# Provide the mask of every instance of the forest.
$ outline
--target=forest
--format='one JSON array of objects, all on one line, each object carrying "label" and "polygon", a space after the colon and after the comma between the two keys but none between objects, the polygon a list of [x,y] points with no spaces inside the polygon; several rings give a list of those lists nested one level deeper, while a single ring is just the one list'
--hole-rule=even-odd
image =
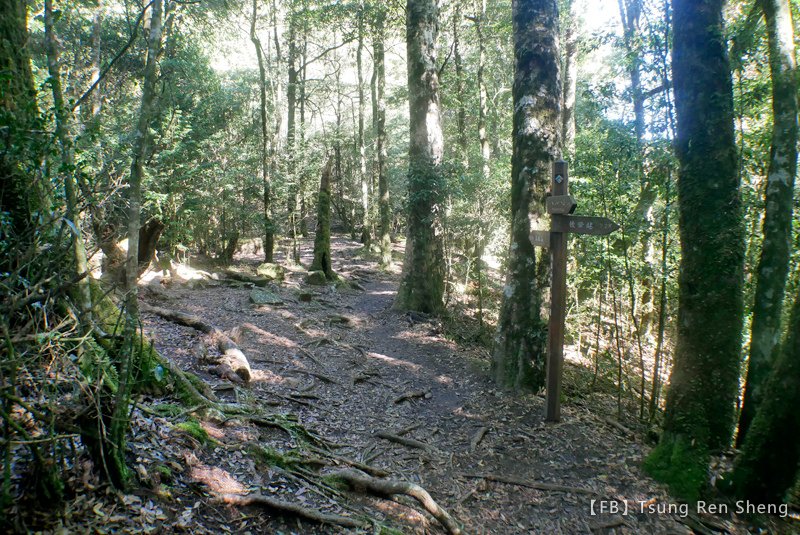
[{"label": "forest", "polygon": [[800,219],[800,196],[795,189],[798,139],[798,0],[0,0],[0,531],[11,533],[376,533],[663,533],[732,534],[800,532]]}]

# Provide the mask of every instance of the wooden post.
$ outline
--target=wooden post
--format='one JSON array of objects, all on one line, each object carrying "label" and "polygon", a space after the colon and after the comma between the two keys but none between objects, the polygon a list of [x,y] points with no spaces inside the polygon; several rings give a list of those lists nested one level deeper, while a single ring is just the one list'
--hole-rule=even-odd
[{"label": "wooden post", "polygon": [[[565,323],[566,295],[566,266],[567,232],[550,232],[550,247],[552,258],[551,304],[548,332],[548,351],[546,397],[546,422],[560,422],[560,404],[561,382],[563,363],[563,350]],[[568,165],[562,159],[553,164],[552,196],[568,195]]]}]

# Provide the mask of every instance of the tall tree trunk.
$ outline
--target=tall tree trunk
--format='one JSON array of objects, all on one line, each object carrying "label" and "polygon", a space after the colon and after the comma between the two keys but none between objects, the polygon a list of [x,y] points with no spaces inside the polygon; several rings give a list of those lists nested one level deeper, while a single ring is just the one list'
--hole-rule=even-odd
[{"label": "tall tree trunk", "polygon": [[373,112],[375,120],[375,155],[377,162],[376,166],[378,177],[379,229],[380,263],[384,268],[392,264],[391,221],[391,211],[387,164],[388,156],[387,147],[385,86],[386,82],[385,67],[385,50],[384,37],[386,12],[382,6],[375,6],[376,11],[375,15],[373,37],[373,61],[376,81],[375,90],[375,100],[376,106]]},{"label": "tall tree trunk", "polygon": [[269,158],[269,143],[270,135],[268,131],[267,114],[267,93],[266,70],[264,62],[264,52],[256,31],[258,0],[253,0],[250,33],[250,38],[255,48],[258,63],[261,131],[261,168],[263,195],[263,216],[264,230],[263,241],[265,262],[272,263],[274,258],[274,229],[271,217],[271,182]]},{"label": "tall tree trunk", "polygon": [[317,223],[315,232],[314,253],[314,258],[310,268],[311,271],[323,271],[328,280],[335,280],[336,276],[332,268],[330,237],[330,227],[331,189],[330,187],[333,161],[332,157],[328,157],[325,165],[322,171],[319,190]]},{"label": "tall tree trunk", "polygon": [[479,96],[478,132],[481,160],[481,187],[479,187],[478,206],[478,219],[479,225],[475,242],[474,255],[475,276],[478,288],[478,318],[482,330],[483,325],[483,295],[482,272],[482,260],[486,239],[483,228],[484,208],[484,195],[480,193],[480,189],[489,185],[490,175],[491,148],[487,133],[488,104],[489,100],[485,77],[486,49],[486,38],[484,34],[487,20],[486,11],[486,0],[480,0],[480,12],[476,14],[475,24],[479,50],[477,77]]},{"label": "tall tree trunk", "polygon": [[800,456],[800,389],[797,385],[800,381],[800,286],[795,298],[788,330],[782,346],[777,351],[775,364],[765,384],[762,399],[742,446],[742,452],[735,464],[733,479],[738,495],[756,503],[771,504],[782,503],[787,490],[792,486],[797,476]]},{"label": "tall tree trunk", "polygon": [[296,119],[298,72],[297,63],[297,37],[296,33],[297,18],[294,7],[294,0],[290,0],[288,19],[288,49],[287,64],[288,74],[287,97],[287,139],[286,143],[288,192],[287,201],[287,209],[289,232],[292,244],[292,259],[295,264],[300,262],[297,240],[297,201],[298,185],[297,180],[296,133]]},{"label": "tall tree trunk", "polygon": [[[65,106],[59,61],[59,44],[54,30],[53,7],[53,0],[45,0],[45,10],[44,17],[47,64],[55,111],[56,128],[55,132],[61,155],[61,163],[59,174],[63,174],[67,217],[73,222],[73,256],[76,274],[80,275],[88,272],[88,264],[82,230],[82,219],[78,202],[73,143],[69,121],[69,111]],[[83,277],[77,284],[77,302],[84,329],[90,329],[92,303],[88,277]]]},{"label": "tall tree trunk", "polygon": [[[633,105],[634,117],[634,128],[637,152],[635,162],[640,187],[639,198],[626,223],[623,238],[623,246],[625,250],[638,241],[641,247],[639,259],[644,264],[653,264],[649,261],[653,248],[647,232],[652,223],[650,213],[657,196],[657,188],[644,171],[644,138],[646,130],[645,99],[642,84],[642,46],[640,42],[640,22],[642,7],[641,0],[618,0],[619,13],[623,28],[626,62],[630,83],[630,99]],[[641,339],[644,333],[649,331],[652,318],[654,289],[652,280],[648,279],[641,281],[644,288],[639,311],[636,306],[637,295],[635,281],[629,266],[625,266],[628,273],[629,288],[632,298],[630,315],[635,325],[637,339]],[[650,265],[650,272],[654,271],[654,266]]]},{"label": "tall tree trunk", "polygon": [[[98,0],[94,16],[92,30],[92,39],[91,43],[92,49],[92,65],[91,69],[92,75],[92,83],[97,82],[101,75],[101,71],[102,51],[101,47],[102,43],[102,26],[104,7],[104,0]],[[96,119],[99,115],[102,109],[103,95],[102,87],[98,86],[93,92],[91,102],[91,115],[92,119]]]},{"label": "tall tree trunk", "polygon": [[357,135],[359,166],[359,174],[361,194],[362,222],[361,242],[368,248],[371,240],[369,193],[369,183],[367,175],[367,166],[364,123],[366,111],[366,102],[365,98],[363,57],[365,34],[365,8],[363,0],[359,4],[358,20],[357,70],[358,96],[358,128]]},{"label": "tall tree trunk", "polygon": [[461,25],[462,13],[460,2],[455,2],[453,6],[453,56],[456,78],[456,85],[455,90],[457,101],[457,133],[458,145],[460,152],[461,163],[465,172],[469,167],[468,138],[466,124],[466,97],[464,86],[463,62],[461,53],[460,42],[460,34],[459,30]]},{"label": "tall tree trunk", "polygon": [[737,444],[743,444],[748,429],[763,398],[763,389],[772,366],[773,352],[779,340],[782,307],[791,249],[793,198],[793,190],[797,165],[798,110],[797,89],[797,75],[792,18],[788,0],[760,0],[767,23],[772,89],[773,126],[768,177],[766,190],[762,248],[759,262],[753,313],[749,363],[744,400],[740,417]]},{"label": "tall tree trunk", "polygon": [[[298,85],[300,94],[299,99],[299,143],[297,151],[299,155],[298,161],[305,162],[306,146],[306,112],[307,94],[306,90],[307,70],[308,30],[308,21],[307,17],[303,16],[303,37],[301,57],[301,67],[299,70],[299,78]],[[299,219],[298,223],[300,235],[304,238],[308,237],[308,229],[306,221],[307,212],[306,207],[305,176],[305,166],[298,175],[297,186],[300,196]]]},{"label": "tall tree trunk", "polygon": [[512,223],[507,276],[493,352],[493,370],[497,383],[507,388],[536,390],[544,385],[546,357],[546,326],[542,318],[546,292],[549,286],[550,263],[546,249],[535,251],[528,237],[532,227],[546,228],[545,195],[550,183],[551,163],[558,157],[561,131],[560,114],[561,89],[559,77],[558,8],[555,0],[513,0],[512,8],[515,57],[513,139],[511,190]]},{"label": "tall tree trunk", "polygon": [[126,259],[125,282],[126,295],[124,300],[126,315],[125,334],[126,350],[121,352],[119,370],[119,384],[115,399],[110,431],[110,439],[114,449],[112,457],[107,463],[109,475],[116,486],[124,486],[127,472],[124,456],[129,419],[129,403],[133,386],[131,379],[137,367],[141,348],[137,342],[137,336],[139,316],[138,295],[139,257],[139,234],[141,223],[141,193],[144,162],[148,154],[150,141],[149,128],[155,114],[156,84],[158,76],[157,63],[162,41],[162,0],[156,0],[151,6],[147,44],[147,54],[144,71],[141,103],[132,145],[132,160],[127,193],[128,209],[128,249]]},{"label": "tall tree trunk", "polygon": [[569,0],[566,16],[567,22],[564,32],[564,64],[562,110],[562,138],[565,155],[574,156],[575,148],[576,122],[575,116],[578,70],[578,22],[577,1]]},{"label": "tall tree trunk", "polygon": [[642,62],[640,48],[636,41],[640,32],[639,23],[641,12],[641,0],[618,0],[619,13],[623,27],[623,36],[627,58],[627,67],[631,85],[631,99],[634,109],[634,129],[637,142],[641,145],[645,132],[644,99],[641,80],[641,66]]},{"label": "tall tree trunk", "polygon": [[477,80],[479,95],[479,102],[478,131],[482,166],[481,169],[483,183],[489,185],[490,173],[491,148],[487,133],[488,104],[489,100],[488,95],[488,91],[485,80],[486,46],[486,39],[484,34],[486,22],[486,0],[481,0],[480,4],[481,8],[476,17],[476,31],[478,39],[479,55],[478,59]]},{"label": "tall tree trunk", "polygon": [[[44,203],[44,197],[21,164],[28,159],[25,153],[29,148],[32,130],[36,129],[38,112],[28,47],[27,14],[27,3],[13,0],[0,0],[0,55],[0,71],[7,74],[2,81],[3,88],[0,92],[0,110],[11,119],[6,127],[0,130],[0,211],[10,213],[13,232],[18,239],[30,232],[34,214],[41,209]],[[0,270],[9,270],[11,266],[0,266]]]},{"label": "tall tree trunk", "polygon": [[440,110],[438,68],[436,61],[436,41],[438,33],[438,9],[436,0],[407,0],[406,9],[407,18],[406,25],[409,101],[410,116],[408,229],[403,276],[395,305],[398,308],[437,314],[443,310],[444,276],[442,213],[444,208],[445,186],[442,170],[443,144]]},{"label": "tall tree trunk", "polygon": [[708,454],[730,445],[734,421],[734,404],[738,391],[743,313],[743,273],[744,241],[733,120],[732,84],[723,25],[723,0],[675,0],[673,66],[677,128],[676,150],[680,167],[678,184],[679,222],[682,254],[679,279],[678,335],[666,406],[664,429],[660,442],[648,459],[647,466],[653,475],[670,484],[675,493],[688,500],[696,499],[707,479]]}]

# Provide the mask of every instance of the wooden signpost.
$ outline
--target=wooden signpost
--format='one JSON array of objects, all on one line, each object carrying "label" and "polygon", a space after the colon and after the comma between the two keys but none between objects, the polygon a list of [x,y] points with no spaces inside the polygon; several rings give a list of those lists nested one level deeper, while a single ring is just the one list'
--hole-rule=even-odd
[{"label": "wooden signpost", "polygon": [[571,216],[577,206],[575,199],[569,194],[568,181],[568,164],[563,161],[558,161],[553,164],[552,195],[546,199],[546,208],[551,217],[551,227],[549,231],[533,230],[530,235],[530,242],[537,247],[550,248],[552,264],[551,293],[551,307],[548,331],[548,354],[546,388],[546,420],[550,422],[560,422],[560,397],[562,377],[566,303],[567,234],[607,235],[620,227],[614,222],[604,217],[580,216]]}]

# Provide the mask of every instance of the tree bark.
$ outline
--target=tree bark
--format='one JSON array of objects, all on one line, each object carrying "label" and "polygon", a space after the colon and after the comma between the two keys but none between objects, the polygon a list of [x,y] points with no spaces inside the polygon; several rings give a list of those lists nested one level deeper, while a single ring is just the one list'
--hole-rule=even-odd
[{"label": "tree bark", "polygon": [[457,138],[461,161],[464,171],[468,171],[469,165],[468,138],[466,124],[466,96],[464,88],[464,83],[463,64],[460,46],[460,34],[459,29],[461,25],[462,13],[460,2],[455,2],[453,8],[453,56],[456,78],[456,85],[455,90],[457,101]]},{"label": "tree bark", "polygon": [[[82,229],[82,216],[78,205],[77,184],[74,173],[75,168],[73,140],[70,129],[69,112],[65,106],[59,61],[59,44],[54,30],[53,9],[53,0],[45,0],[45,11],[44,16],[47,63],[54,105],[56,125],[56,136],[61,154],[60,172],[63,176],[67,216],[73,223],[72,247],[76,275],[80,275],[88,272],[88,265]],[[92,303],[88,277],[82,277],[77,284],[77,303],[84,329],[90,329]]]},{"label": "tree bark", "polygon": [[271,181],[269,159],[269,142],[270,136],[268,131],[267,116],[267,93],[266,70],[264,62],[264,54],[260,40],[257,35],[256,30],[258,0],[253,0],[250,34],[250,38],[255,48],[258,63],[259,75],[259,86],[261,133],[261,168],[263,195],[263,215],[264,227],[263,231],[264,261],[270,263],[274,261],[274,228],[271,217]]},{"label": "tree bark", "polygon": [[314,258],[310,268],[311,271],[323,271],[328,280],[335,280],[336,276],[332,268],[330,238],[330,192],[330,186],[333,162],[333,159],[329,157],[322,171],[320,183],[318,202],[318,213],[314,247]]},{"label": "tree bark", "polygon": [[395,305],[397,308],[437,314],[443,310],[444,278],[445,271],[442,238],[442,217],[444,208],[445,186],[442,173],[443,143],[440,110],[438,68],[436,58],[436,43],[438,32],[438,9],[436,0],[407,0],[406,10],[407,16],[406,27],[410,124],[408,188],[409,193],[407,241],[403,275]]},{"label": "tree bark", "polygon": [[287,66],[288,74],[287,97],[287,139],[286,143],[288,188],[287,205],[289,232],[292,243],[292,260],[296,263],[300,262],[297,240],[297,195],[298,191],[295,146],[296,136],[296,119],[298,75],[297,60],[297,37],[296,33],[297,18],[294,7],[294,2],[290,0],[288,19],[288,45]]},{"label": "tree bark", "polygon": [[678,185],[679,219],[682,258],[680,264],[677,342],[666,405],[664,429],[660,442],[648,459],[647,466],[653,475],[671,485],[673,492],[688,500],[696,499],[707,480],[708,454],[730,445],[734,420],[734,404],[738,391],[743,311],[743,275],[744,241],[733,119],[732,85],[723,24],[723,0],[675,0],[673,66],[677,127],[676,150],[680,167]]},{"label": "tree bark", "polygon": [[[27,160],[26,152],[30,143],[31,131],[36,128],[38,113],[36,96],[30,62],[27,25],[27,3],[11,0],[0,0],[0,46],[0,71],[8,74],[2,81],[3,89],[0,93],[0,110],[9,117],[9,123],[0,132],[0,211],[10,213],[12,227],[16,238],[20,239],[31,230],[33,215],[43,206],[43,198],[22,164]],[[13,269],[9,266],[2,266],[3,271]]]},{"label": "tree bark", "polygon": [[366,111],[366,105],[364,85],[364,74],[363,59],[365,35],[365,6],[363,0],[360,0],[358,8],[358,34],[357,55],[358,111],[358,130],[357,135],[359,166],[359,174],[361,194],[362,222],[361,242],[368,248],[371,242],[371,229],[369,195],[369,184],[367,174],[367,166],[364,123]]},{"label": "tree bark", "polygon": [[376,81],[375,88],[375,100],[376,106],[373,112],[375,119],[375,147],[376,167],[378,178],[379,229],[380,263],[384,268],[392,265],[391,219],[391,211],[387,164],[388,156],[387,148],[385,87],[386,83],[385,66],[385,47],[384,38],[386,11],[382,6],[375,6],[375,13],[373,37],[373,61]]},{"label": "tree bark", "polygon": [[[488,103],[489,102],[488,91],[485,80],[486,46],[486,40],[484,35],[486,22],[486,0],[481,0],[481,10],[477,15],[475,24],[478,41],[479,53],[477,75],[477,80],[479,95],[478,135],[479,139],[482,166],[481,169],[481,176],[484,184],[488,185],[490,178],[490,171],[491,149],[487,133]],[[482,199],[479,200],[482,208]]]},{"label": "tree bark", "polygon": [[156,0],[151,7],[141,102],[136,128],[133,139],[132,160],[127,192],[128,210],[128,249],[126,258],[125,281],[125,309],[126,315],[125,330],[126,350],[121,352],[119,370],[119,385],[115,399],[110,434],[111,442],[115,448],[111,462],[115,466],[109,470],[115,486],[125,486],[127,472],[125,468],[124,455],[129,418],[129,404],[133,386],[130,381],[141,354],[136,342],[139,317],[138,311],[139,239],[141,213],[141,191],[144,161],[149,150],[149,126],[155,114],[157,71],[157,60],[161,50],[163,5],[161,0]]},{"label": "tree bark", "polygon": [[498,384],[516,390],[527,389],[536,390],[544,385],[546,357],[546,326],[543,320],[545,293],[549,286],[550,264],[547,250],[535,251],[529,239],[531,227],[546,228],[545,196],[550,182],[551,164],[559,155],[561,125],[560,118],[561,87],[559,78],[558,9],[556,0],[516,0],[512,3],[515,58],[513,138],[511,189],[512,224],[507,276],[493,352],[493,373]]},{"label": "tree bark", "polygon": [[762,246],[758,269],[751,333],[750,356],[743,404],[739,422],[738,445],[743,444],[749,427],[764,397],[762,392],[772,367],[774,350],[779,341],[782,307],[791,251],[793,192],[797,163],[798,111],[797,88],[797,75],[792,18],[788,0],[760,0],[766,18],[772,82],[773,129],[766,191]]},{"label": "tree bark", "polygon": [[578,15],[575,0],[569,0],[566,16],[567,22],[564,34],[564,68],[562,114],[562,138],[564,153],[570,156],[574,155],[575,149],[576,123],[575,116],[578,70]]},{"label": "tree bark", "polygon": [[777,504],[782,503],[787,490],[792,486],[797,476],[800,456],[800,390],[797,386],[800,381],[800,290],[794,302],[788,331],[764,389],[763,397],[742,446],[742,453],[736,460],[733,477],[737,494],[756,503]]}]

